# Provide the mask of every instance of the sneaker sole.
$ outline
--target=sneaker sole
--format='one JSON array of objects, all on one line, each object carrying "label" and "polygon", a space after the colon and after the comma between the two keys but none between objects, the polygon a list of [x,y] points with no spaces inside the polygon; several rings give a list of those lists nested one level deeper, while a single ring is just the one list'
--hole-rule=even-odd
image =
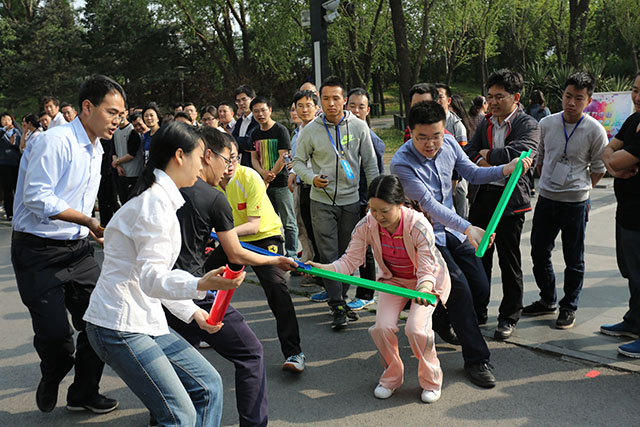
[{"label": "sneaker sole", "polygon": [[302,373],[304,370],[304,368],[301,369],[297,367],[292,363],[284,363],[282,367],[283,372],[284,371],[287,371],[295,373]]},{"label": "sneaker sole", "polygon": [[640,336],[631,332],[622,332],[612,331],[601,328],[600,331],[603,334],[608,336],[619,337],[628,337],[634,339],[638,339],[639,337]]},{"label": "sneaker sole", "polygon": [[331,327],[332,329],[337,330],[346,328],[348,324],[348,322],[345,323],[337,325],[333,325],[332,323]]},{"label": "sneaker sole", "polygon": [[80,406],[68,405],[67,404],[66,409],[72,412],[75,412],[90,411],[96,414],[105,414],[110,412],[116,409],[119,405],[119,403],[116,403],[113,407],[109,408],[97,408],[86,405],[87,406]]},{"label": "sneaker sole", "polygon": [[623,355],[628,357],[635,358],[640,358],[640,353],[629,352],[618,348],[618,352]]},{"label": "sneaker sole", "polygon": [[359,311],[364,309],[369,306],[373,304],[373,301],[372,301],[358,307],[352,307],[347,304],[348,307],[353,311]]},{"label": "sneaker sole", "polygon": [[310,298],[311,301],[314,302],[319,303],[323,303],[328,301],[328,297],[327,299],[314,299]]},{"label": "sneaker sole", "polygon": [[556,329],[569,329],[575,326],[575,322],[572,323],[567,325],[560,325],[556,323],[555,326]]}]

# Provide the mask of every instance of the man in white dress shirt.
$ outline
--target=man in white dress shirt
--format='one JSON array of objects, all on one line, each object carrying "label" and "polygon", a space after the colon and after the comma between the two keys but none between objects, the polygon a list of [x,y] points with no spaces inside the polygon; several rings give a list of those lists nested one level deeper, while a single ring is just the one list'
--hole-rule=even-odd
[{"label": "man in white dress shirt", "polygon": [[60,111],[60,105],[59,100],[51,96],[43,97],[42,105],[43,103],[43,110],[50,116],[51,120],[47,128],[52,128],[57,126],[62,125],[67,123],[63,115]]},{"label": "man in white dress shirt", "polygon": [[[56,407],[59,384],[75,364],[75,378],[67,393],[67,409],[74,411],[90,410],[95,413],[106,413],[116,409],[118,401],[99,395],[98,390],[104,364],[97,356],[88,342],[82,317],[88,305],[90,295],[100,274],[100,268],[93,255],[93,249],[88,240],[89,234],[101,242],[103,231],[98,220],[91,217],[100,181],[100,173],[103,151],[99,138],[110,139],[125,114],[125,92],[119,84],[105,76],[95,75],[82,84],[79,95],[80,115],[71,122],[50,130],[26,149],[21,161],[16,192],[12,242],[12,261],[21,298],[31,314],[34,333],[34,346],[41,360],[42,377],[36,393],[36,404],[42,412],[51,412]],[[76,346],[73,341],[73,327],[78,331]],[[73,326],[69,324],[67,310],[71,315]]]}]

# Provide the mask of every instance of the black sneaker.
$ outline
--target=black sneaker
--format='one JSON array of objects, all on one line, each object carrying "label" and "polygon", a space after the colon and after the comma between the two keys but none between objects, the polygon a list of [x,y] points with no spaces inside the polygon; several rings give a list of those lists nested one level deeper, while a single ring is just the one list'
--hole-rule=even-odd
[{"label": "black sneaker", "polygon": [[496,380],[492,372],[493,367],[489,363],[481,362],[481,363],[469,365],[465,365],[464,369],[469,376],[472,383],[481,387],[486,388],[492,388],[496,385]]},{"label": "black sneaker", "polygon": [[536,316],[550,314],[554,314],[558,307],[554,304],[549,305],[544,302],[539,300],[523,308],[522,315],[531,316]]},{"label": "black sneaker", "polygon": [[66,406],[67,410],[76,412],[88,410],[94,413],[99,414],[105,414],[110,412],[116,409],[119,404],[117,400],[108,398],[102,395],[98,394],[97,395],[83,402],[68,402]]},{"label": "black sneaker", "polygon": [[434,327],[433,329],[438,335],[441,339],[450,344],[455,345],[460,345],[460,342],[455,332],[451,326],[449,325],[443,327]]},{"label": "black sneaker", "polygon": [[358,313],[357,313],[347,306],[344,306],[347,318],[351,321],[355,321],[359,320],[360,317],[359,317]]},{"label": "black sneaker", "polygon": [[559,315],[557,319],[555,327],[559,329],[566,329],[571,328],[574,326],[576,318],[575,311],[567,308],[561,308]]},{"label": "black sneaker", "polygon": [[333,314],[332,329],[337,330],[345,328],[348,324],[349,320],[347,316],[347,312],[343,306],[337,306],[332,309]]},{"label": "black sneaker", "polygon": [[58,395],[59,386],[59,382],[53,381],[47,381],[43,378],[40,382],[37,389],[36,394],[36,403],[39,410],[46,413],[50,412],[56,407]]},{"label": "black sneaker", "polygon": [[494,334],[494,338],[500,340],[504,340],[509,338],[512,335],[517,325],[506,320],[500,320]]}]

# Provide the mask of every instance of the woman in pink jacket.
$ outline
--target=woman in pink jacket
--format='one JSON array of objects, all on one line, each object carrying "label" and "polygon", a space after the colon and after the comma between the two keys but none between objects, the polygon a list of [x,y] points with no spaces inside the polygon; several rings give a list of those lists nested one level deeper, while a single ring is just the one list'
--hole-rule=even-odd
[{"label": "woman in pink jacket", "polygon": [[[344,255],[332,264],[311,263],[313,266],[349,275],[365,262],[366,248],[371,245],[378,267],[378,281],[435,295],[445,304],[450,291],[450,281],[445,262],[436,247],[432,226],[422,213],[404,206],[405,198],[400,180],[394,175],[381,175],[373,180],[368,188],[369,213],[356,225],[349,245]],[[380,292],[375,323],[369,331],[381,355],[384,371],[374,392],[375,398],[388,399],[403,382],[404,366],[399,354],[397,337],[399,316],[407,302],[406,298]],[[421,398],[424,403],[433,403],[441,397],[442,373],[436,352],[431,320],[435,307],[423,299],[417,299],[412,303],[405,330],[414,354],[419,361],[418,376],[422,391]]]}]

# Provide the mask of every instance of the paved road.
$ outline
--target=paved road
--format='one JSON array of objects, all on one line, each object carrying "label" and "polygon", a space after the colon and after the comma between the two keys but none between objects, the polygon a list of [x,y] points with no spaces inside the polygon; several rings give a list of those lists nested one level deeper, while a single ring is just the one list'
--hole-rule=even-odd
[{"label": "paved road", "polygon": [[[329,327],[331,319],[325,304],[314,304],[302,295],[310,289],[299,287],[297,278],[291,284],[302,334],[303,348],[308,358],[307,372],[297,376],[281,371],[282,358],[275,331],[275,322],[258,285],[247,282],[234,294],[234,304],[244,315],[264,345],[267,365],[271,426],[315,425],[319,426],[462,425],[529,426],[552,425],[580,426],[613,425],[637,425],[640,412],[636,393],[640,389],[639,362],[616,356],[615,348],[623,341],[598,334],[599,323],[617,320],[624,312],[628,295],[626,284],[617,273],[613,240],[613,199],[611,187],[593,191],[593,206],[587,237],[587,275],[576,327],[568,332],[552,329],[553,317],[522,319],[512,341],[503,344],[488,338],[498,384],[493,390],[482,390],[469,383],[464,374],[460,349],[440,342],[437,346],[445,377],[442,398],[436,404],[426,405],[419,401],[420,391],[416,376],[417,363],[402,332],[400,336],[401,352],[406,364],[405,384],[387,401],[376,400],[372,394],[381,370],[375,348],[366,330],[374,323],[374,311],[363,312],[361,319],[342,332],[332,332]],[[0,226],[0,413],[0,426],[68,426],[72,425],[145,426],[147,421],[146,409],[108,367],[102,382],[102,392],[120,400],[120,408],[108,415],[69,414],[63,407],[66,389],[72,380],[69,375],[62,384],[57,408],[50,414],[41,414],[35,406],[34,395],[39,378],[38,359],[32,347],[32,334],[29,316],[19,299],[9,255],[10,229]],[[220,372],[225,384],[223,425],[237,424],[232,365],[209,349],[203,349],[203,353]],[[526,286],[525,302],[533,301],[537,294],[531,273],[528,251],[529,214],[523,237],[523,256]],[[486,336],[492,335],[501,292],[496,276],[493,281],[489,326],[485,328]],[[562,282],[561,267],[557,279]]]}]

